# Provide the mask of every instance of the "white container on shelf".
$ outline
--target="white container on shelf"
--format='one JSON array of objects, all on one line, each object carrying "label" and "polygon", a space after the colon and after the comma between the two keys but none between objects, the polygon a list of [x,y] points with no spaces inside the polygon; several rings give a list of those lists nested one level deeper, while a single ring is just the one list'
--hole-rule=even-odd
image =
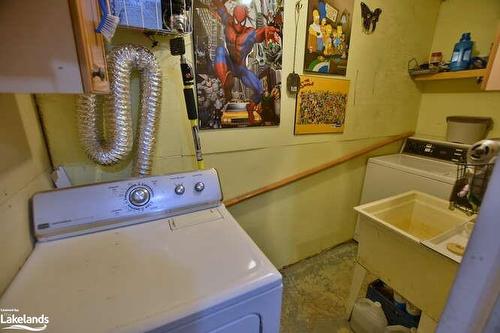
[{"label": "white container on shelf", "polygon": [[477,117],[455,116],[447,117],[447,141],[459,143],[472,144],[478,141],[485,139],[489,130],[491,129],[493,122],[491,118],[487,117]]},{"label": "white container on shelf", "polygon": [[356,333],[384,333],[386,328],[388,324],[387,319],[385,315],[379,302],[374,302],[369,299],[365,298],[360,298],[354,306],[350,322],[351,329]]}]

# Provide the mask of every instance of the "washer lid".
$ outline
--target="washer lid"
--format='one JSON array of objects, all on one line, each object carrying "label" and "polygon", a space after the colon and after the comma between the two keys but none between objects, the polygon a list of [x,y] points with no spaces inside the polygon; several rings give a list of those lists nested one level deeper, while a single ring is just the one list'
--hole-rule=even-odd
[{"label": "washer lid", "polygon": [[281,285],[281,275],[240,227],[223,206],[168,219],[159,220],[117,229],[37,244],[34,251],[0,301],[0,308],[18,309],[20,314],[39,316],[43,314],[49,317],[48,332],[130,332],[145,331],[156,328],[256,290],[261,290]]},{"label": "washer lid", "polygon": [[401,170],[406,172],[452,184],[454,184],[456,180],[457,167],[455,164],[447,162],[443,162],[427,158],[418,157],[404,154],[392,154],[394,155],[389,155],[374,157],[369,159],[369,163],[373,163]]}]

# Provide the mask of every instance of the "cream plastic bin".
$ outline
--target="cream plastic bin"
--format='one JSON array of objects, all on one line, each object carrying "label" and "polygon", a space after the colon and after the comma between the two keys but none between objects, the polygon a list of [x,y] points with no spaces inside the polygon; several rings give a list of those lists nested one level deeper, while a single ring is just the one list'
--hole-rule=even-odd
[{"label": "cream plastic bin", "polygon": [[486,117],[477,117],[455,116],[447,117],[447,141],[468,144],[472,144],[478,141],[485,139],[493,124],[492,118]]}]

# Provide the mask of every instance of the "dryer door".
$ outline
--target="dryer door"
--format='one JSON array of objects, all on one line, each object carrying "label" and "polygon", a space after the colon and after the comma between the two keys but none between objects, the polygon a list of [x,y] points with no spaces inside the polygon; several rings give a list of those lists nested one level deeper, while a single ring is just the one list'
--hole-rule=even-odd
[{"label": "dryer door", "polygon": [[228,305],[214,312],[213,309],[209,309],[156,329],[147,332],[150,333],[279,333],[280,329],[280,320],[282,293],[282,287],[281,285],[261,293],[252,293],[241,297],[242,301]]}]

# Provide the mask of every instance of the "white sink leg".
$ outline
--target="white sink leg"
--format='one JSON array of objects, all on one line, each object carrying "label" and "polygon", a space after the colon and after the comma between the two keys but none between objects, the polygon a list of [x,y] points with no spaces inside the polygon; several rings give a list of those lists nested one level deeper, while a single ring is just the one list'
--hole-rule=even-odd
[{"label": "white sink leg", "polygon": [[346,313],[348,320],[350,316],[361,289],[364,280],[367,274],[367,270],[360,264],[357,261],[354,267],[354,271],[353,278],[349,295],[346,304]]}]

